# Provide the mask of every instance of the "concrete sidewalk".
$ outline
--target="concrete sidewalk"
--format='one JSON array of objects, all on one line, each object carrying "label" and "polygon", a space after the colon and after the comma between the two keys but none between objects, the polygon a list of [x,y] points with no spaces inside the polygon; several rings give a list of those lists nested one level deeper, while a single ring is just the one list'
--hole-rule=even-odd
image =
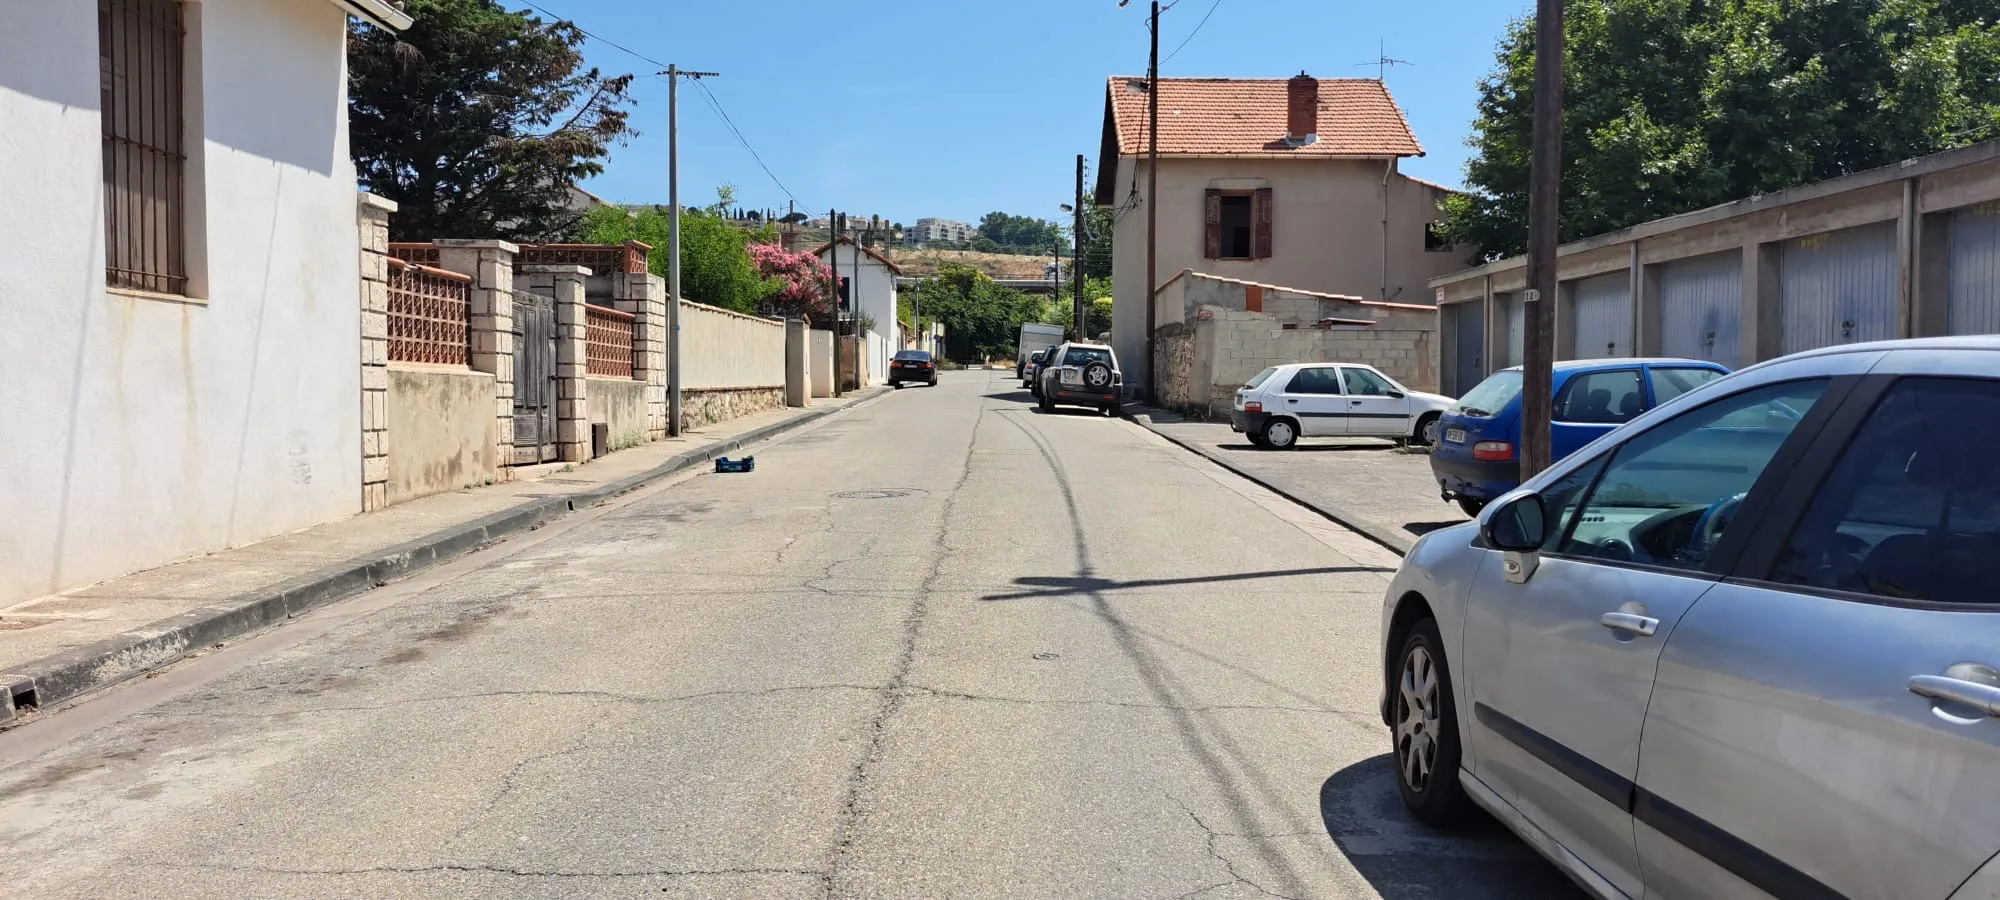
[{"label": "concrete sidewalk", "polygon": [[1425,456],[1397,449],[1387,441],[1369,438],[1315,440],[1289,452],[1258,451],[1225,423],[1192,422],[1172,413],[1141,406],[1130,406],[1126,412],[1133,421],[1166,439],[1323,516],[1400,555],[1406,554],[1419,535],[1468,520],[1457,508],[1441,502]]},{"label": "concrete sidewalk", "polygon": [[45,708],[180,659],[184,655],[450,559],[508,535],[528,529],[868,401],[888,392],[876,386],[837,400],[816,400],[807,408],[768,411],[620,452],[580,466],[554,468],[539,477],[433,496],[60,594],[0,608],[0,725],[13,721],[19,708]]}]

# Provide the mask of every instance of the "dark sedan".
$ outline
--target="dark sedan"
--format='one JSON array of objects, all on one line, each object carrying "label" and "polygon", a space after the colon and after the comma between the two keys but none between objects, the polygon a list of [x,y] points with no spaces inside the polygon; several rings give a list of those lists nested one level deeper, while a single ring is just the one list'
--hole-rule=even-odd
[{"label": "dark sedan", "polygon": [[896,353],[891,359],[888,379],[891,386],[900,389],[905,382],[921,382],[934,387],[937,383],[937,371],[935,362],[930,352],[921,350],[903,350]]}]

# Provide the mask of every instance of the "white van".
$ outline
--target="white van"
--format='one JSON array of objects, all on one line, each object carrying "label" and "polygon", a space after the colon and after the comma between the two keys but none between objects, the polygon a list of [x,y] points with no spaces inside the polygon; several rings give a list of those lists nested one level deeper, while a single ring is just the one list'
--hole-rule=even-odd
[{"label": "white van", "polygon": [[1016,355],[1016,377],[1022,379],[1027,377],[1026,366],[1030,356],[1035,352],[1052,348],[1062,343],[1065,337],[1065,330],[1060,326],[1037,323],[1026,323],[1021,326]]}]

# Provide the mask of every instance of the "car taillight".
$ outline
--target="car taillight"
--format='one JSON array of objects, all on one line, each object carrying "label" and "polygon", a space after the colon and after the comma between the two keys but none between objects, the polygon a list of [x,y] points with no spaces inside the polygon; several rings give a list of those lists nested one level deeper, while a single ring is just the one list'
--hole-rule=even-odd
[{"label": "car taillight", "polygon": [[1263,411],[1263,404],[1259,401],[1245,401],[1243,408],[1245,412],[1260,413]]},{"label": "car taillight", "polygon": [[1503,441],[1480,441],[1473,446],[1473,454],[1475,459],[1483,461],[1506,461],[1514,458],[1514,449],[1511,443]]}]

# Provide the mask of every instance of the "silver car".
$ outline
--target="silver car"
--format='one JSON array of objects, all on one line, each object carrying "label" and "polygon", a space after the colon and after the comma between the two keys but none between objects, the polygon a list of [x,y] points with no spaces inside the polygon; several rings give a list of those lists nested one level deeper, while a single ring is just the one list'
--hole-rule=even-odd
[{"label": "silver car", "polygon": [[1393,582],[1384,604],[1384,721],[1391,729],[1402,800],[1420,820],[1445,825],[1483,807],[1598,897],[1787,898],[2000,898],[2000,503],[2000,337],[1963,337],[1842,346],[1774,360],[1696,389],[1598,440],[1489,506],[1478,522],[1432,533],[1416,543]]}]

